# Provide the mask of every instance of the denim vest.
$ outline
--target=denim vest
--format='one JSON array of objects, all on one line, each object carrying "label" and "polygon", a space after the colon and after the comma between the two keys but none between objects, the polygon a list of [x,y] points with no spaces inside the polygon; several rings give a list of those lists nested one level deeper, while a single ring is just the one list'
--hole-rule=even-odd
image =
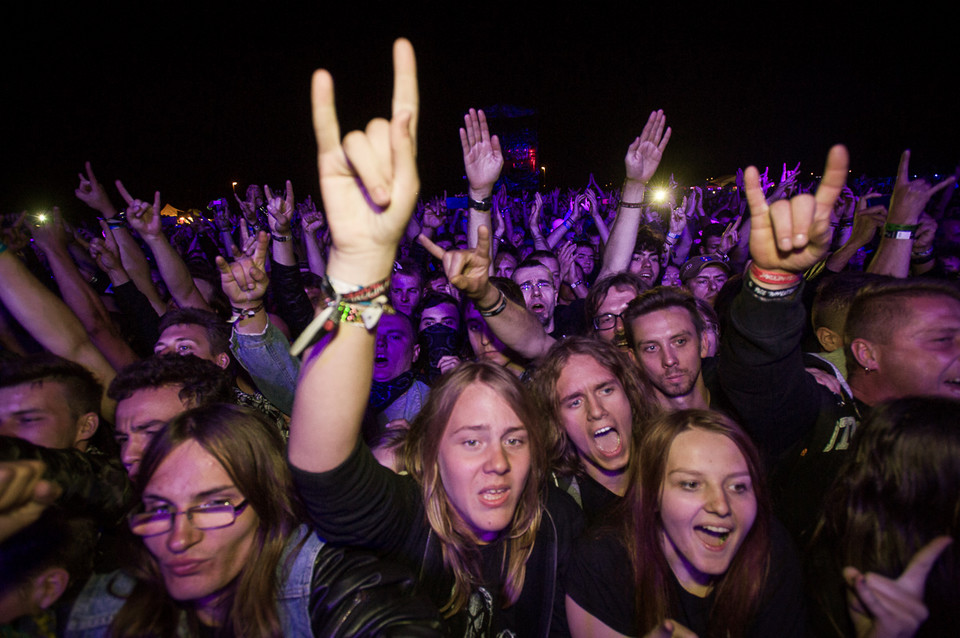
[{"label": "denim vest", "polygon": [[[290,554],[309,531],[309,536],[300,549],[277,595],[277,607],[284,636],[312,636],[310,610],[311,584],[316,557],[325,543],[305,526],[301,526],[291,537],[287,544],[283,558],[278,566],[278,575],[283,578],[282,570]],[[88,581],[72,608],[64,634],[65,638],[106,638],[112,620],[125,603],[135,584],[135,580],[126,574],[119,571],[108,574],[96,574]],[[177,636],[188,636],[185,616],[181,615]]]}]

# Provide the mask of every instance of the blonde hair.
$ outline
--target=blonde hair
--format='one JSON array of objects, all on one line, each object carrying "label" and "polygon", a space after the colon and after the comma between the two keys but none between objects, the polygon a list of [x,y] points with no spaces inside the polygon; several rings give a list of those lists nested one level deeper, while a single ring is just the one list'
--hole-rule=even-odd
[{"label": "blonde hair", "polygon": [[541,487],[545,464],[544,437],[524,388],[515,376],[499,365],[486,362],[469,362],[462,365],[440,379],[431,390],[428,400],[411,426],[406,449],[406,468],[421,486],[428,523],[441,541],[443,564],[453,572],[454,584],[450,598],[440,610],[447,617],[454,615],[465,606],[473,588],[482,582],[479,545],[479,539],[453,506],[441,480],[438,461],[440,444],[450,416],[458,399],[466,388],[474,384],[483,384],[494,390],[526,426],[531,460],[530,471],[509,527],[503,531],[507,548],[501,570],[504,575],[503,593],[506,608],[515,603],[523,590],[527,560],[531,554],[542,516]]}]

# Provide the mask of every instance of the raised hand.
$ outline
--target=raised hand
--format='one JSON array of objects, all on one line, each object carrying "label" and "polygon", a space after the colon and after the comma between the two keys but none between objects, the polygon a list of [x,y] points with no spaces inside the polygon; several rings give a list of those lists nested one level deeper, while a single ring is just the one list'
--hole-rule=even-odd
[{"label": "raised hand", "polygon": [[537,191],[534,198],[527,221],[528,228],[532,235],[540,235],[540,216],[543,206],[543,196]]},{"label": "raised hand", "polygon": [[417,240],[430,254],[441,262],[448,280],[452,285],[472,299],[480,299],[487,290],[489,282],[490,258],[489,254],[490,240],[490,234],[488,226],[479,226],[478,231],[478,239],[477,246],[468,250],[457,249],[445,250],[423,235],[419,235]]},{"label": "raised hand", "polygon": [[269,281],[265,266],[270,236],[262,230],[254,239],[256,242],[250,254],[239,254],[234,261],[229,263],[221,256],[216,256],[216,264],[221,274],[221,286],[233,308],[247,308],[255,306],[265,295]]},{"label": "raised hand", "polygon": [[99,268],[105,272],[110,273],[124,270],[121,259],[119,248],[113,234],[112,229],[101,219],[100,224],[103,233],[103,237],[95,237],[91,239],[88,248],[90,255],[96,262]]},{"label": "raised hand", "polygon": [[293,190],[291,180],[286,180],[285,197],[275,196],[268,185],[264,186],[265,195],[267,199],[267,204],[268,222],[271,232],[279,236],[287,236],[291,234],[291,221],[295,208],[295,203]]},{"label": "raised hand", "polygon": [[395,78],[391,121],[379,118],[370,121],[365,131],[353,131],[340,140],[340,131],[334,104],[333,81],[326,69],[314,73],[312,86],[313,120],[318,147],[318,168],[326,217],[333,239],[327,271],[331,276],[353,284],[366,285],[387,277],[390,273],[397,245],[403,235],[416,202],[419,180],[416,164],[416,131],[419,103],[415,58],[412,45],[406,39],[398,39],[393,46]]},{"label": "raised hand", "polygon": [[913,636],[919,627],[927,618],[929,613],[923,602],[926,579],[939,556],[953,541],[949,536],[940,536],[935,538],[916,553],[899,578],[893,579],[874,573],[863,574],[853,567],[844,567],[843,576],[851,590],[848,594],[848,608],[859,638],[907,638]]},{"label": "raised hand", "polygon": [[65,251],[71,240],[71,234],[68,232],[58,207],[53,207],[49,214],[45,222],[39,223],[32,228],[31,233],[36,244],[44,251],[56,250]]},{"label": "raised hand", "polygon": [[156,238],[162,236],[162,229],[160,215],[160,192],[156,191],[152,205],[131,196],[120,180],[116,180],[116,187],[127,204],[126,213],[127,221],[130,227],[135,230],[144,238],[152,237]]},{"label": "raised hand", "polygon": [[883,226],[887,217],[887,210],[883,205],[865,206],[861,206],[861,203],[866,204],[868,196],[864,196],[857,205],[857,209],[854,215],[852,230],[848,241],[859,246],[865,245],[871,241],[879,228]]},{"label": "raised hand", "polygon": [[924,179],[910,180],[909,171],[910,151],[906,150],[902,153],[898,169],[897,177],[891,199],[887,223],[902,225],[913,225],[917,224],[926,204],[935,193],[952,184],[956,181],[956,177],[952,176],[931,187]]},{"label": "raised hand", "polygon": [[815,195],[800,194],[788,200],[783,199],[768,205],[760,181],[760,175],[756,167],[750,165],[744,173],[744,183],[751,216],[751,229],[749,243],[751,256],[758,267],[765,270],[781,270],[793,273],[800,273],[816,263],[827,253],[832,236],[830,221],[831,211],[845,183],[848,164],[848,154],[845,147],[837,145],[830,150],[822,179]]},{"label": "raised hand", "polygon": [[85,164],[86,174],[80,172],[78,175],[80,181],[75,193],[76,197],[95,210],[99,211],[107,218],[115,216],[117,212],[110,200],[103,186],[99,183],[94,174],[91,163],[88,160]]},{"label": "raised hand", "polygon": [[645,184],[653,177],[660,162],[664,151],[672,134],[672,129],[665,126],[665,117],[662,110],[652,111],[641,133],[628,148],[625,160],[626,176],[627,180],[636,181]]},{"label": "raised hand", "polygon": [[471,108],[464,118],[464,127],[459,129],[465,169],[471,197],[478,200],[490,196],[494,185],[500,174],[503,164],[503,158],[499,138],[495,135],[490,135],[486,117],[483,111]]}]

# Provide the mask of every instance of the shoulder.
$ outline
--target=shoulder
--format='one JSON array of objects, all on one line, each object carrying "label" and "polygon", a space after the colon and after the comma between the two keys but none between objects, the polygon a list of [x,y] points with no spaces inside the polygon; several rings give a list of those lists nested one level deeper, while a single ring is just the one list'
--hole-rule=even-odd
[{"label": "shoulder", "polygon": [[585,524],[583,512],[574,499],[562,489],[550,483],[547,487],[544,499],[545,511],[552,523],[556,527],[559,539],[571,542],[582,533]]},{"label": "shoulder", "polygon": [[126,602],[136,582],[133,578],[121,571],[117,571],[105,574],[95,574],[88,580],[72,606],[68,619],[64,635],[68,637],[81,637],[105,635],[113,619]]}]

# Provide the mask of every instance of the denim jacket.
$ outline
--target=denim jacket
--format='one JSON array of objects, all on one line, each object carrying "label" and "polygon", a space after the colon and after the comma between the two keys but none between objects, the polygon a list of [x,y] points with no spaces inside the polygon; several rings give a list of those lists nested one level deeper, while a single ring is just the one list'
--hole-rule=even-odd
[{"label": "denim jacket", "polygon": [[[96,574],[86,585],[73,605],[64,634],[65,638],[99,638],[108,636],[111,622],[126,602],[126,598],[133,590],[135,580],[125,573],[119,571],[106,574]],[[277,603],[284,636],[311,636],[310,596],[315,560],[325,543],[314,533],[310,533],[293,563],[279,593]],[[283,560],[279,563],[278,570],[286,565],[289,554],[298,544],[308,531],[307,526],[301,526],[288,542]],[[188,636],[186,618],[182,615],[178,629],[178,636]]]},{"label": "denim jacket", "polygon": [[290,345],[283,333],[269,322],[263,334],[241,334],[233,331],[230,341],[231,352],[237,360],[250,375],[258,389],[268,400],[285,414],[291,415],[295,389],[300,367],[300,360],[289,353]]}]

